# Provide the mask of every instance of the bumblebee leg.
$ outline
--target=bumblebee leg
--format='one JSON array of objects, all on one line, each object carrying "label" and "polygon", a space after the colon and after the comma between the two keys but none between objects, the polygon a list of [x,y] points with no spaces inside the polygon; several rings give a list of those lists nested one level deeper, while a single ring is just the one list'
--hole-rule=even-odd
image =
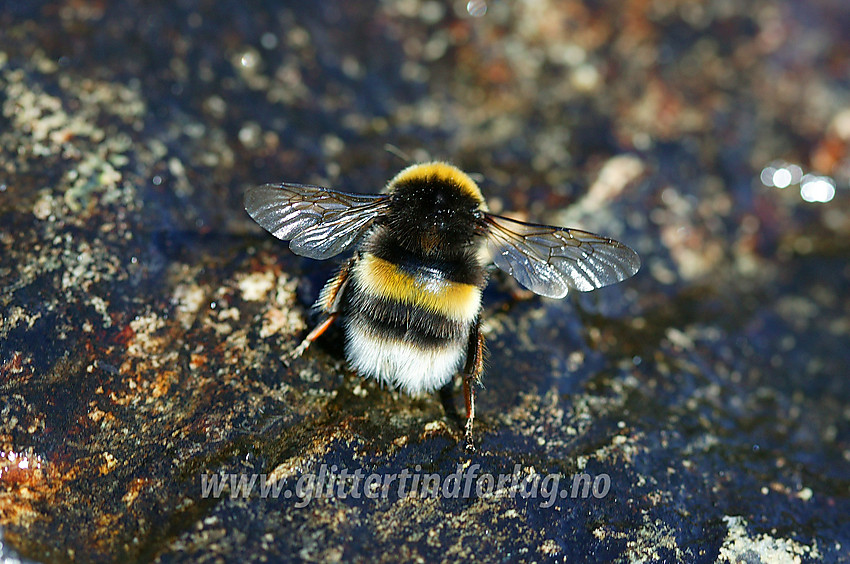
[{"label": "bumblebee leg", "polygon": [[350,278],[353,267],[358,257],[354,256],[340,268],[338,273],[325,284],[314,307],[319,310],[327,316],[314,328],[310,332],[295,350],[290,354],[290,358],[295,358],[300,356],[308,349],[310,345],[324,333],[337,318],[340,314],[343,291]]},{"label": "bumblebee leg", "polygon": [[344,263],[336,275],[327,282],[321,291],[318,299],[314,307],[329,315],[339,313],[341,306],[343,291],[349,280],[355,264],[360,255],[356,255]]},{"label": "bumblebee leg", "polygon": [[483,336],[480,331],[480,319],[476,319],[469,336],[467,358],[463,376],[463,389],[467,415],[465,427],[465,437],[467,449],[474,450],[472,439],[472,433],[475,410],[475,391],[474,386],[480,384],[480,377],[483,371],[484,341]]},{"label": "bumblebee leg", "polygon": [[290,355],[291,358],[295,358],[299,357],[308,349],[310,345],[324,333],[336,319],[340,314],[336,312],[329,315],[318,325],[313,329]]}]

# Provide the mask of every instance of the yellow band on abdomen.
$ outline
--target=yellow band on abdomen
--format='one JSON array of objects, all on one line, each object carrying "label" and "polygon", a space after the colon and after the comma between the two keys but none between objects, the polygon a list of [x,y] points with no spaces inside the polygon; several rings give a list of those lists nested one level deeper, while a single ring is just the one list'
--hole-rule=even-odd
[{"label": "yellow band on abdomen", "polygon": [[371,295],[398,301],[410,305],[420,307],[458,321],[473,321],[480,310],[481,290],[478,286],[426,276],[418,277],[403,271],[394,264],[369,253],[365,253],[357,263],[353,272],[358,284],[363,290]]}]

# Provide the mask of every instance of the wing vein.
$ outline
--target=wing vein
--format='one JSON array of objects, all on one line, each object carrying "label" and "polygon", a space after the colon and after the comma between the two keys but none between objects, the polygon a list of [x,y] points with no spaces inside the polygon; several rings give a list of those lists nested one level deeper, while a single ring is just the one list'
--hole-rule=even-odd
[{"label": "wing vein", "polygon": [[250,216],[261,226],[277,238],[289,241],[291,250],[297,254],[316,259],[326,259],[353,248],[368,230],[375,218],[385,211],[389,200],[386,195],[364,195],[343,193],[316,186],[293,184],[259,186],[249,189],[245,196],[245,207]]},{"label": "wing vein", "polygon": [[640,262],[638,255],[630,248],[617,241],[580,230],[526,223],[491,214],[484,214],[487,236],[487,245],[495,265],[515,277],[520,284],[532,291],[541,295],[559,298],[565,296],[570,288],[582,291],[588,291],[621,281],[637,272]]}]

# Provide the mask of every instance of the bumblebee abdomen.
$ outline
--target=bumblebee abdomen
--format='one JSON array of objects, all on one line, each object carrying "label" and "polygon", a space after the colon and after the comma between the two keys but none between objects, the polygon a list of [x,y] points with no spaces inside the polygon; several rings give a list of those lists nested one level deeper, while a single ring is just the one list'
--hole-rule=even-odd
[{"label": "bumblebee abdomen", "polygon": [[466,356],[466,346],[471,326],[476,319],[480,308],[481,288],[476,285],[452,280],[437,267],[427,264],[416,265],[411,262],[399,265],[365,252],[353,268],[351,284],[347,290],[343,307],[346,335],[346,356],[352,367],[362,375],[373,377],[399,387],[412,394],[434,390],[447,383],[460,368]]}]

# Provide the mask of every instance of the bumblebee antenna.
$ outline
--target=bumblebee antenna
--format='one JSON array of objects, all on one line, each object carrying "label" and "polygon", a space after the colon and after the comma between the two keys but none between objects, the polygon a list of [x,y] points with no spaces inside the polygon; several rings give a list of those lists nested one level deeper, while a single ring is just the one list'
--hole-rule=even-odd
[{"label": "bumblebee antenna", "polygon": [[384,149],[391,154],[401,159],[407,164],[412,164],[413,160],[410,155],[405,152],[395,145],[388,143],[384,144]]}]

